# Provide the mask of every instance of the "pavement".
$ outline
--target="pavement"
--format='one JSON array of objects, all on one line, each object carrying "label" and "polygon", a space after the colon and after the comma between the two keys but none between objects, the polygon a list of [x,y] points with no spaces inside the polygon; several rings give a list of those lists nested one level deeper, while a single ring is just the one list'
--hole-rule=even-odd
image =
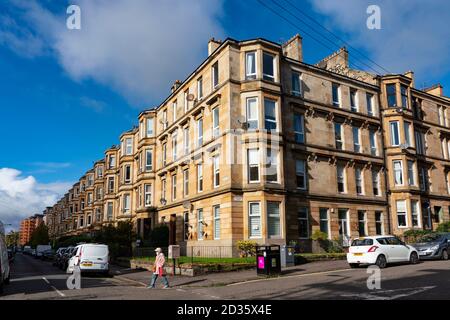
[{"label": "pavement", "polygon": [[17,254],[12,267],[11,283],[5,287],[5,291],[0,300],[162,300],[224,300],[247,299],[251,300],[268,299],[287,299],[292,300],[305,299],[374,300],[430,299],[450,299],[450,261],[428,261],[413,265],[394,265],[380,271],[379,288],[369,289],[373,279],[372,269],[365,268],[349,269],[345,261],[326,261],[310,263],[285,269],[281,276],[270,278],[258,277],[255,270],[217,273],[193,277],[179,276],[168,276],[171,289],[161,289],[162,283],[158,280],[157,289],[146,289],[152,273],[142,270],[134,270],[112,266],[110,277],[91,275],[82,277],[81,290],[69,290],[66,285],[68,275],[48,262],[39,260],[27,255]]}]

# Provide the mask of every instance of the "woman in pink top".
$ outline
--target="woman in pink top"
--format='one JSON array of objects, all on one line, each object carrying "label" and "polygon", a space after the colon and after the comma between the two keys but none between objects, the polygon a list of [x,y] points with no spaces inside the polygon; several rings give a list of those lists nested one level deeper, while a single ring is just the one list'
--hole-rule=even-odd
[{"label": "woman in pink top", "polygon": [[169,284],[164,270],[165,258],[164,253],[163,253],[161,248],[158,248],[155,250],[156,254],[156,258],[154,264],[153,273],[150,285],[149,284],[148,288],[155,288],[155,284],[158,277],[159,276],[161,276],[163,281],[164,287],[164,289],[169,288]]}]

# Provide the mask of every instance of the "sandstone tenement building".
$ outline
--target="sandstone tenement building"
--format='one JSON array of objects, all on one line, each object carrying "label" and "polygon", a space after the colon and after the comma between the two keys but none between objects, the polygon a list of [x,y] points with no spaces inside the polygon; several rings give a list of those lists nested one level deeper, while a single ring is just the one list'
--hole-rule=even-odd
[{"label": "sandstone tenement building", "polygon": [[139,236],[145,239],[153,227],[160,223],[170,224],[170,242],[185,246],[232,246],[240,239],[251,239],[261,243],[283,244],[293,240],[300,242],[305,250],[310,250],[310,237],[317,229],[346,244],[351,237],[379,234],[400,234],[411,228],[430,229],[449,219],[450,203],[450,99],[444,96],[440,86],[420,90],[414,87],[414,73],[377,75],[349,68],[348,51],[344,48],[313,65],[302,62],[302,38],[298,34],[282,45],[263,39],[240,41],[227,39],[223,42],[211,39],[208,45],[208,57],[183,82],[177,81],[172,86],[170,95],[158,106],[139,113],[137,126],[121,135],[119,144],[106,150],[104,158],[98,161],[55,206],[44,210],[52,237],[94,232],[104,224],[120,221],[132,221]]}]

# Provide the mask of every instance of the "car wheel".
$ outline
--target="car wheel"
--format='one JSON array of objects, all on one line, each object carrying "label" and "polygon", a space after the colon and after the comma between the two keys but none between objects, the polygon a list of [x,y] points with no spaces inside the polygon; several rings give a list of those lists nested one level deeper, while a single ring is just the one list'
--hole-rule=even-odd
[{"label": "car wheel", "polygon": [[443,250],[442,253],[442,259],[444,260],[448,260],[449,258],[449,256],[447,250]]},{"label": "car wheel", "polygon": [[385,268],[387,264],[387,263],[386,259],[384,255],[379,255],[376,260],[375,265],[376,265],[381,269]]},{"label": "car wheel", "polygon": [[412,252],[410,256],[409,262],[411,263],[409,264],[416,264],[420,261],[419,260],[418,256],[416,252]]},{"label": "car wheel", "polygon": [[349,264],[350,268],[358,268],[359,266],[359,264],[357,263],[351,263]]}]

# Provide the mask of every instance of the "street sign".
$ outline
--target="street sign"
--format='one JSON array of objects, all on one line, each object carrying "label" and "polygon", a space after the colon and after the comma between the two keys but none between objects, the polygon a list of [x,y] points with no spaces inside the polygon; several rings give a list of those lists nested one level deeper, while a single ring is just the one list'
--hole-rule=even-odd
[{"label": "street sign", "polygon": [[180,256],[180,246],[178,245],[169,245],[168,256],[171,259],[178,259]]}]

